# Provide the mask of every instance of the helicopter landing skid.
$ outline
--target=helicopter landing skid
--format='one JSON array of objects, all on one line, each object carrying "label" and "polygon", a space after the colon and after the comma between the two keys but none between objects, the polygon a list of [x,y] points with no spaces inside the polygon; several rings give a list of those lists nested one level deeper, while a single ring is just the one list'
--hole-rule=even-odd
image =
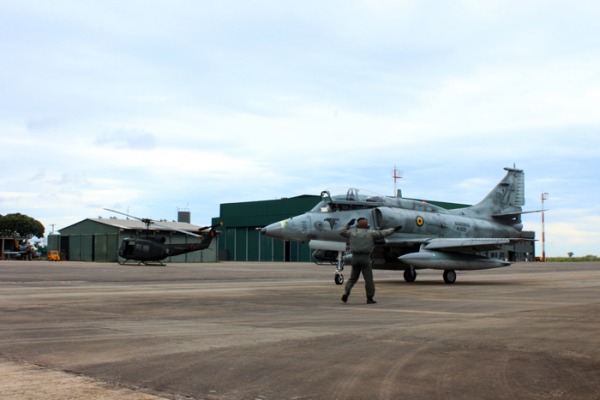
[{"label": "helicopter landing skid", "polygon": [[136,260],[131,259],[127,259],[123,261],[119,261],[117,262],[121,265],[136,265],[141,266],[139,265],[150,266],[166,266],[166,264],[160,261],[153,262]]}]

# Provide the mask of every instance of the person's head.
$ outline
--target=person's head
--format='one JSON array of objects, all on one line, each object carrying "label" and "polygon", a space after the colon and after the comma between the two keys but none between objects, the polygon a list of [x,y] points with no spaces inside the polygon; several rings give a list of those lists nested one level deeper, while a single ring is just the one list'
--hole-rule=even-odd
[{"label": "person's head", "polygon": [[365,218],[359,218],[357,221],[357,228],[366,229],[370,228],[369,227],[369,221]]}]

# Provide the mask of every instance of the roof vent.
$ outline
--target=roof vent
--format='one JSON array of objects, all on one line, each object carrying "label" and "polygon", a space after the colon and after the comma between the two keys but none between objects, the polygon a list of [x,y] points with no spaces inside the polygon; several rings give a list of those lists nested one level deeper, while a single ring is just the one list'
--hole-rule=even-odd
[{"label": "roof vent", "polygon": [[177,221],[181,223],[186,223],[190,224],[191,222],[191,212],[187,209],[178,209],[178,217]]}]

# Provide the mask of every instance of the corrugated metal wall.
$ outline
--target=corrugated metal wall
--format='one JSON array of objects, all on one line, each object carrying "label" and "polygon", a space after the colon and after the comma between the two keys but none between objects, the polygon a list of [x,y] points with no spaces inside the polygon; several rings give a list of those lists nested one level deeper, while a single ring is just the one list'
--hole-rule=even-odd
[{"label": "corrugated metal wall", "polygon": [[320,200],[319,196],[304,195],[285,199],[222,204],[220,208],[220,217],[213,219],[213,224],[223,221],[219,243],[219,259],[233,261],[296,261],[311,262],[311,252],[307,243],[287,242],[266,237],[260,234],[259,229],[270,224],[305,212],[313,208]]}]

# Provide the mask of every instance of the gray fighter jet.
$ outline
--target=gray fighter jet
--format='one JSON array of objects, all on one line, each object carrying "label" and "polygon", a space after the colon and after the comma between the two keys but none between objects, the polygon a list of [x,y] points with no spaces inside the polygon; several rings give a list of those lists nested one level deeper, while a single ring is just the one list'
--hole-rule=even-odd
[{"label": "gray fighter jet", "polygon": [[432,269],[443,270],[443,278],[446,283],[455,283],[457,270],[474,270],[495,268],[511,265],[508,261],[485,256],[485,252],[499,249],[501,246],[524,240],[521,236],[523,225],[521,219],[524,202],[524,171],[513,168],[505,168],[507,174],[486,197],[476,205],[450,210],[422,201],[365,194],[358,189],[349,189],[345,195],[332,195],[328,190],[321,193],[321,201],[309,212],[264,227],[260,232],[266,236],[287,241],[309,242],[310,248],[338,253],[335,277],[336,284],[343,284],[342,265],[351,263],[352,254],[346,252],[346,239],[339,234],[343,227],[350,219],[367,218],[375,230],[401,226],[398,232],[381,240],[377,245],[372,255],[374,269],[403,270],[405,282],[415,282],[418,269]]}]

